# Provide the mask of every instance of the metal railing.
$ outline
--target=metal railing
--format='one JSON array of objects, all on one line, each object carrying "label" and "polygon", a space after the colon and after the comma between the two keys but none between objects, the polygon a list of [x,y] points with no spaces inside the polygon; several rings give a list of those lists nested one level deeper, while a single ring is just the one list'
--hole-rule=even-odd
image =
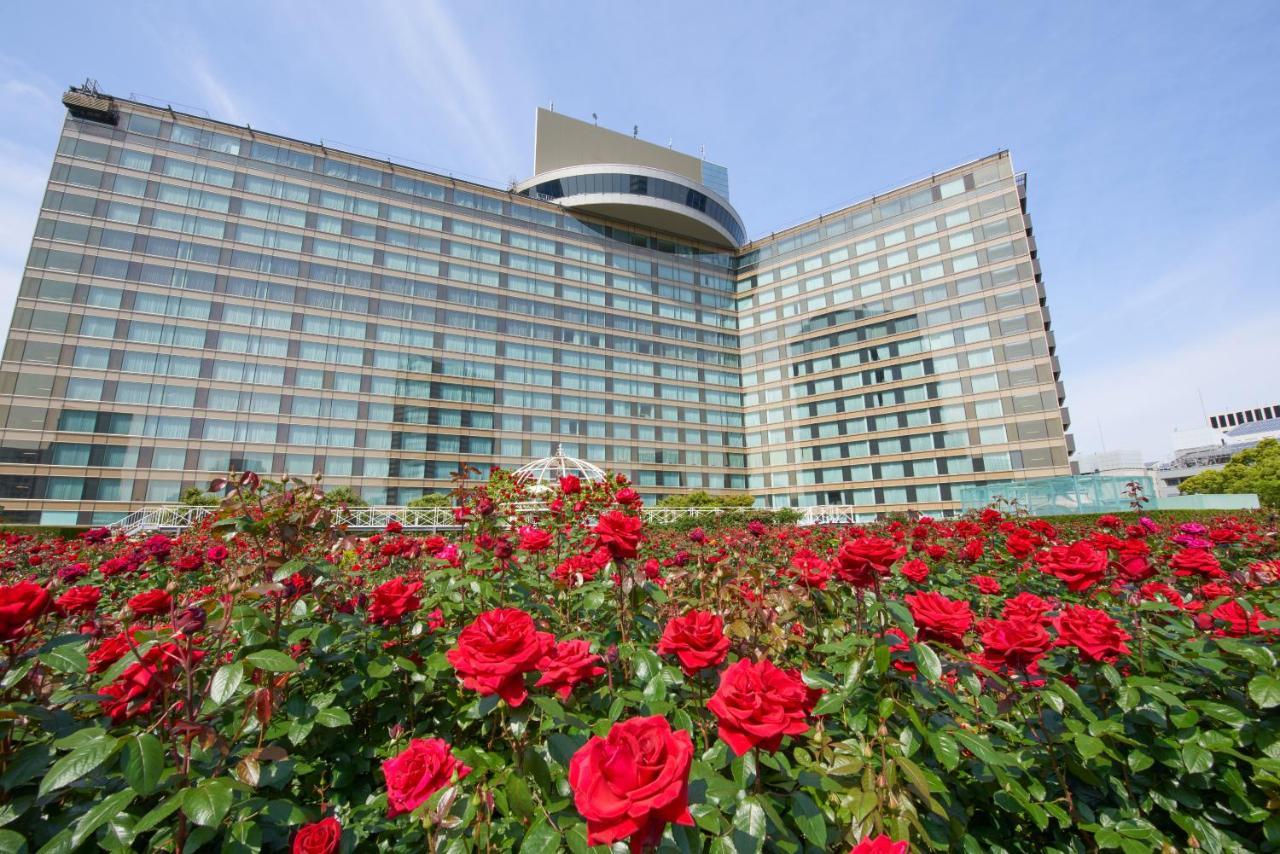
[{"label": "metal railing", "polygon": [[[392,521],[398,522],[406,531],[435,531],[461,528],[451,507],[415,508],[403,506],[377,506],[340,509],[335,511],[335,524],[357,531],[381,531]],[[130,536],[149,531],[176,532],[195,525],[219,508],[205,506],[164,505],[140,508],[109,526],[114,530]],[[748,508],[698,507],[650,507],[641,511],[646,522],[657,524],[673,523],[682,519],[717,515],[727,512],[739,512],[767,518],[772,511]],[[797,524],[801,526],[851,524],[859,523],[857,508],[851,505],[829,505],[805,508]],[[523,502],[502,508],[503,513],[522,516],[546,512],[546,506],[539,502]]]}]

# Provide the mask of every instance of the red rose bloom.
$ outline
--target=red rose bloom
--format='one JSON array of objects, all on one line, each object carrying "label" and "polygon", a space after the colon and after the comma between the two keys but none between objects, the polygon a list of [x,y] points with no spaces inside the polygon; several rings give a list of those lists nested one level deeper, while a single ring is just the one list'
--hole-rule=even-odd
[{"label": "red rose bloom", "polygon": [[1127,580],[1133,582],[1141,582],[1154,576],[1157,571],[1155,567],[1149,563],[1147,559],[1139,554],[1120,559],[1119,566],[1120,574]]},{"label": "red rose bloom", "polygon": [[563,700],[567,700],[576,685],[590,681],[606,672],[604,667],[600,666],[601,660],[599,655],[590,652],[590,643],[586,640],[570,640],[557,643],[538,663],[537,668],[542,674],[535,686],[550,688]]},{"label": "red rose bloom", "polygon": [[688,781],[693,752],[690,736],[685,730],[673,730],[665,717],[654,716],[634,718],[614,724],[605,738],[594,736],[571,758],[569,770],[569,781],[577,810],[587,821],[588,845],[608,845],[629,838],[632,853],[657,843],[668,822],[691,827],[694,823],[688,808]]},{"label": "red rose bloom", "polygon": [[975,575],[972,580],[980,593],[991,595],[998,594],[1001,590],[1001,586],[997,580],[991,576],[981,575]]},{"label": "red rose bloom", "polygon": [[130,651],[131,647],[130,639],[135,637],[142,630],[136,627],[129,630],[129,635],[124,632],[103,639],[96,649],[88,655],[89,666],[88,673],[104,673],[113,664]]},{"label": "red rose bloom", "polygon": [[1066,606],[1052,622],[1058,633],[1058,639],[1054,646],[1073,646],[1078,649],[1083,659],[1090,662],[1113,661],[1119,656],[1129,654],[1130,650],[1124,643],[1131,638],[1116,621],[1103,611],[1083,606]]},{"label": "red rose bloom", "polygon": [[626,514],[620,511],[611,511],[602,515],[593,530],[597,537],[599,546],[606,548],[614,559],[635,558],[643,522],[640,517]]},{"label": "red rose bloom", "polygon": [[543,551],[550,547],[553,539],[549,533],[539,528],[530,525],[520,529],[520,537],[519,548],[528,552],[535,553]]},{"label": "red rose bloom", "polygon": [[342,829],[339,823],[333,816],[325,818],[318,822],[305,825],[299,830],[294,839],[292,846],[292,854],[336,854],[341,839]]},{"label": "red rose bloom", "polygon": [[930,571],[928,566],[924,561],[917,559],[913,559],[906,562],[900,567],[899,572],[910,581],[917,584],[921,584],[928,579]]},{"label": "red rose bloom", "polygon": [[1054,608],[1053,604],[1034,594],[1024,591],[1009,599],[1005,600],[1002,610],[1003,617],[1007,620],[1028,620],[1034,622],[1043,622],[1044,616]]},{"label": "red rose bloom", "polygon": [[171,595],[165,590],[158,588],[135,595],[130,598],[127,603],[129,608],[136,614],[140,616],[151,616],[163,614],[167,614],[171,609],[173,602]]},{"label": "red rose bloom", "polygon": [[1053,640],[1040,622],[1025,619],[1011,620],[986,619],[978,623],[977,628],[983,651],[978,662],[992,669],[1005,667],[1024,672],[1034,665],[1053,644]]},{"label": "red rose bloom", "polygon": [[692,677],[701,669],[718,666],[726,657],[730,644],[723,631],[723,620],[717,615],[699,610],[691,610],[681,617],[673,618],[665,627],[657,648],[659,655],[675,654],[685,674]]},{"label": "red rose bloom", "polygon": [[1216,628],[1215,635],[1240,638],[1252,635],[1261,635],[1264,631],[1260,625],[1260,616],[1258,610],[1248,611],[1234,599],[1221,604],[1210,614],[1199,614],[1196,618],[1197,624],[1204,629]]},{"label": "red rose bloom", "polygon": [[957,648],[963,646],[963,637],[973,624],[973,616],[968,602],[952,600],[941,594],[932,591],[908,594],[905,598],[917,627],[917,635],[919,640],[935,640]]},{"label": "red rose bloom", "polygon": [[908,841],[896,841],[884,834],[879,836],[866,838],[853,847],[850,854],[909,854]]},{"label": "red rose bloom", "polygon": [[766,659],[755,663],[742,658],[724,671],[718,689],[706,705],[717,716],[719,737],[740,757],[756,746],[772,753],[777,750],[784,735],[799,735],[809,729],[807,717],[813,706],[814,695],[810,693],[797,672],[782,671]]},{"label": "red rose bloom", "polygon": [[101,598],[101,591],[100,587],[87,585],[70,588],[60,595],[55,602],[58,612],[63,615],[80,614],[94,612]]},{"label": "red rose bloom", "polygon": [[516,609],[496,609],[482,613],[460,633],[455,647],[445,655],[461,678],[463,687],[479,692],[483,696],[497,694],[512,707],[519,707],[528,696],[523,674],[538,669],[538,664],[551,648],[555,638],[549,633],[536,631],[532,617],[526,612]]},{"label": "red rose bloom", "polygon": [[1199,575],[1209,578],[1224,578],[1228,576],[1215,557],[1210,551],[1203,549],[1184,549],[1169,559],[1169,564],[1174,570],[1174,576],[1187,577]]},{"label": "red rose bloom", "polygon": [[422,582],[408,582],[402,577],[396,577],[374,588],[368,614],[370,620],[381,625],[392,625],[400,621],[403,616],[416,611],[422,606],[418,593],[422,586]]},{"label": "red rose bloom", "polygon": [[205,557],[210,563],[220,564],[228,557],[228,549],[223,544],[216,544],[206,549]]},{"label": "red rose bloom", "polygon": [[559,478],[559,483],[562,494],[567,496],[577,494],[581,491],[581,483],[579,477],[572,475],[565,475]]},{"label": "red rose bloom", "polygon": [[887,575],[892,565],[906,554],[906,549],[897,546],[893,540],[876,537],[862,537],[843,542],[837,555],[836,568],[837,575],[846,582],[860,588],[872,587],[881,575]]},{"label": "red rose bloom", "polygon": [[382,768],[386,780],[388,795],[388,818],[411,812],[429,799],[437,791],[467,776],[472,770],[453,756],[448,743],[438,738],[423,739],[414,737],[405,750],[393,758],[383,761]]},{"label": "red rose bloom", "polygon": [[[101,701],[105,712],[116,726],[134,717],[150,712],[182,674],[185,655],[180,645],[168,642],[154,645],[142,654],[142,660],[130,664],[115,681],[100,690],[99,694],[108,698]],[[194,650],[192,661],[199,661],[204,655],[204,651]]]},{"label": "red rose bloom", "polygon": [[1040,557],[1044,570],[1063,581],[1071,592],[1080,592],[1088,589],[1100,581],[1106,573],[1107,565],[1107,554],[1096,549],[1087,541],[1079,541],[1068,546],[1056,546]]},{"label": "red rose bloom", "polygon": [[23,581],[12,585],[0,586],[0,642],[9,642],[19,639],[27,634],[33,623],[53,607],[53,602],[46,589],[35,583]]}]

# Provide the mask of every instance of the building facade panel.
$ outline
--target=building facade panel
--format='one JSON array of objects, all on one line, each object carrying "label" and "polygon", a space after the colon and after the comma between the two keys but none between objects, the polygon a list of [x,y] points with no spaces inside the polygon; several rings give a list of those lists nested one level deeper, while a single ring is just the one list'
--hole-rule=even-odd
[{"label": "building facade panel", "polygon": [[0,498],[10,521],[100,525],[141,504],[169,502],[229,469],[323,475],[327,484],[349,484],[373,504],[400,503],[446,488],[459,465],[512,467],[563,444],[568,453],[629,475],[648,497],[691,489],[750,490],[764,507],[854,503],[871,514],[910,507],[948,513],[954,484],[1067,471],[1061,391],[1021,182],[1004,152],[740,248],[727,248],[549,202],[117,98],[116,121],[68,115],[55,157],[0,368]]}]

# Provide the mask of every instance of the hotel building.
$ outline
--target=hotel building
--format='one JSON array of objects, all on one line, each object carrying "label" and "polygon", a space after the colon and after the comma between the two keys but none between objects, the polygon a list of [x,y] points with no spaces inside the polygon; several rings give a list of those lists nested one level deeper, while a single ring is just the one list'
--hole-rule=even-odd
[{"label": "hotel building", "polygon": [[509,188],[495,188],[100,93],[73,87],[0,368],[0,502],[10,523],[104,524],[142,505],[167,503],[229,469],[322,476],[327,485],[348,484],[372,504],[398,504],[448,488],[459,465],[515,467],[556,448],[629,476],[646,497],[696,489],[751,492],[761,507],[853,505],[868,517],[911,508],[940,515],[955,511],[957,484],[1069,474],[1069,421],[1022,176],[1002,151],[780,232],[752,240],[731,203],[727,170],[699,158],[539,109],[534,176]]}]

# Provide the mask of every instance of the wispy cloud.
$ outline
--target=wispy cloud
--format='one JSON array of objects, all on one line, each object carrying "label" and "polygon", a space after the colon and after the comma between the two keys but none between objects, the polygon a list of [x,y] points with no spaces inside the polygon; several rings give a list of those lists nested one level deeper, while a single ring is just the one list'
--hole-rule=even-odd
[{"label": "wispy cloud", "polygon": [[244,124],[249,121],[243,108],[244,101],[233,92],[225,81],[218,76],[204,56],[198,54],[188,59],[188,68],[205,101],[204,105],[213,118],[237,124]]}]

